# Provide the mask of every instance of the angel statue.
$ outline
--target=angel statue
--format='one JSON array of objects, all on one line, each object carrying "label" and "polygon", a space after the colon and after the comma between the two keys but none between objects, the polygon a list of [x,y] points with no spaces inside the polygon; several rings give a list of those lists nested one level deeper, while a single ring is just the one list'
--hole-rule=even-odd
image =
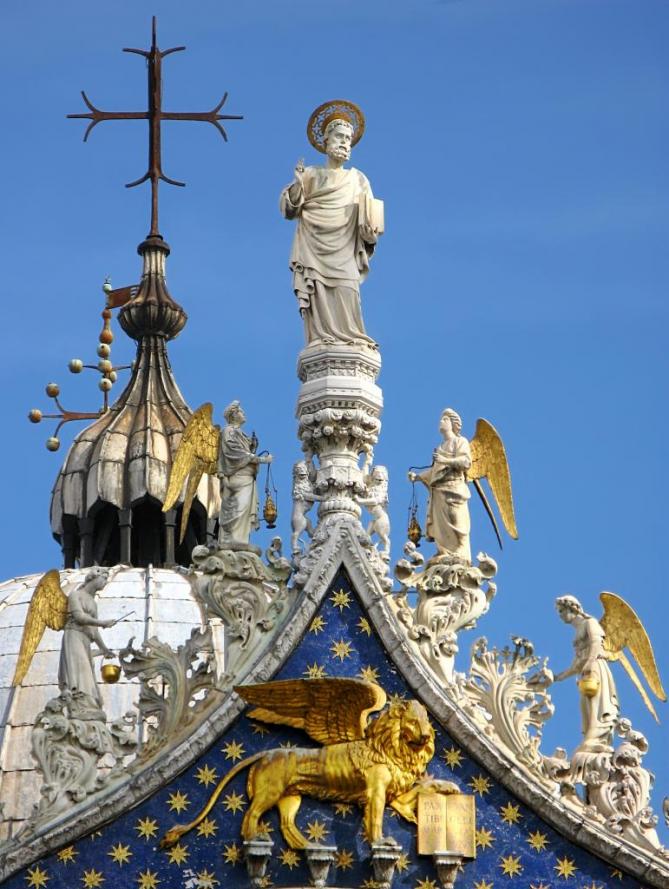
[{"label": "angel statue", "polygon": [[573,662],[568,668],[554,677],[554,681],[560,681],[571,676],[579,676],[578,684],[581,696],[581,714],[583,739],[572,761],[572,768],[579,770],[579,753],[584,766],[588,754],[611,752],[613,736],[620,712],[617,692],[609,662],[620,661],[656,721],[657,715],[649,696],[624,651],[627,647],[653,692],[662,702],[667,700],[657,668],[651,643],[641,621],[631,607],[621,597],[609,592],[602,592],[599,596],[605,611],[600,620],[586,613],[578,600],[569,594],[556,599],[556,608],[561,619],[575,628],[575,636],[573,644],[575,655]]},{"label": "angel statue", "polygon": [[422,473],[410,471],[407,476],[411,482],[420,481],[429,489],[426,530],[427,538],[435,541],[440,556],[444,554],[471,564],[469,499],[471,495],[467,483],[472,481],[492,522],[500,547],[502,542],[496,519],[479,479],[487,478],[498,506],[506,530],[514,540],[518,537],[513,504],[510,475],[503,442],[495,429],[486,419],[478,419],[474,438],[470,441],[460,434],[462,422],[457,412],[448,407],[442,412],[439,429],[444,441],[434,450],[432,465]]},{"label": "angel statue", "polygon": [[203,474],[216,475],[220,481],[221,504],[219,518],[219,545],[239,543],[248,545],[251,531],[257,528],[257,506],[256,477],[259,464],[272,463],[271,454],[257,455],[255,437],[249,437],[241,429],[247,418],[238,400],[233,402],[222,412],[227,425],[222,429],[212,422],[212,403],[206,403],[195,411],[187,424],[175,456],[163,507],[164,513],[173,508],[179,498],[185,482],[186,487],[181,517],[180,542],[184,537],[192,502]]},{"label": "angel statue", "polygon": [[99,629],[112,627],[121,619],[99,620],[95,596],[108,583],[109,575],[105,568],[95,567],[88,571],[83,582],[68,597],[62,590],[58,571],[54,569],[46,573],[40,580],[35,590],[27,613],[13,685],[20,685],[26,674],[46,628],[63,631],[59,665],[58,682],[61,693],[79,691],[90,697],[101,709],[102,701],[96,680],[91,643],[97,645],[98,653],[110,658],[114,655],[101,638]]},{"label": "angel statue", "polygon": [[357,105],[344,100],[326,102],[313,112],[307,126],[307,135],[314,148],[328,157],[324,166],[306,166],[300,159],[295,168],[293,182],[281,192],[280,209],[284,218],[298,220],[290,258],[293,286],[304,322],[306,346],[336,343],[356,344],[376,348],[376,344],[365,332],[360,303],[360,284],[366,277],[378,237],[383,231],[383,202],[374,199],[368,179],[357,169],[344,167],[351,154],[351,149],[363,135],[366,120]]},{"label": "angel statue", "polygon": [[376,465],[365,479],[366,493],[357,500],[360,504],[366,506],[370,513],[371,521],[367,526],[367,535],[377,534],[381,547],[381,554],[386,561],[390,559],[390,523],[387,510],[388,506],[388,469],[382,465]]},{"label": "angel statue", "polygon": [[322,497],[314,492],[309,476],[309,468],[306,461],[300,460],[295,463],[293,469],[293,483],[292,487],[293,505],[291,520],[291,545],[293,557],[300,554],[300,536],[306,531],[309,537],[313,536],[314,530],[312,522],[307,514],[316,501],[322,500]]}]

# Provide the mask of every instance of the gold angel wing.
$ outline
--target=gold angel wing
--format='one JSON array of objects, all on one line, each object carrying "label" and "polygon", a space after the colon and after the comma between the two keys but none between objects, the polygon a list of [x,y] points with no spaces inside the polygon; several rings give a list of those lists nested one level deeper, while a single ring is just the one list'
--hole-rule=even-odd
[{"label": "gold angel wing", "polygon": [[254,685],[236,687],[235,691],[251,704],[258,705],[247,715],[251,718],[270,723],[288,725],[302,729],[314,739],[325,745],[364,738],[369,714],[382,709],[386,702],[386,694],[380,686],[363,680],[343,678],[325,678],[321,679],[280,680]]},{"label": "gold angel wing", "polygon": [[67,597],[61,589],[59,571],[54,569],[44,574],[38,583],[29,606],[24,627],[17,664],[13,681],[14,686],[20,685],[29,669],[30,665],[44,632],[47,627],[56,630],[62,630],[65,625],[67,613]]},{"label": "gold angel wing", "polygon": [[183,541],[193,500],[203,474],[214,474],[216,470],[220,441],[220,429],[212,423],[212,403],[205,403],[195,411],[186,426],[172,465],[167,491],[162,509],[166,512],[174,507],[178,500],[185,482],[186,486],[182,510],[179,541]]},{"label": "gold angel wing", "polygon": [[[504,445],[497,431],[487,420],[480,418],[477,423],[475,436],[470,442],[472,464],[468,472],[468,479],[475,483],[482,478],[487,478],[498,506],[503,523],[510,536],[514,539],[519,538],[515,518],[510,474]],[[491,513],[480,484],[474,484],[481,495],[487,510]]]},{"label": "gold angel wing", "polygon": [[627,602],[620,597],[610,592],[602,592],[599,597],[605,610],[600,622],[605,634],[604,644],[609,660],[619,661],[627,672],[654,718],[659,721],[652,703],[623,649],[628,648],[651,689],[658,699],[666,702],[667,698],[660,678],[650,640],[638,616]]}]

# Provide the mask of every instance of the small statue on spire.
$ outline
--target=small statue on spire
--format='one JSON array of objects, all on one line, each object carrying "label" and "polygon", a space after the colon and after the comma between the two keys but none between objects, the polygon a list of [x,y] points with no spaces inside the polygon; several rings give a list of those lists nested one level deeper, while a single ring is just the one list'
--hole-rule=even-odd
[{"label": "small statue on spire", "polygon": [[368,179],[358,169],[343,167],[350,157],[352,148],[364,134],[365,122],[362,111],[350,101],[338,100],[325,103],[314,111],[308,122],[307,133],[312,146],[328,157],[324,166],[305,166],[302,159],[295,166],[294,181],[281,192],[280,209],[285,218],[298,220],[290,261],[294,289],[304,322],[306,345],[345,344],[376,348],[376,343],[366,334],[360,304],[360,285],[369,271],[369,260],[384,229],[383,202],[374,199]]}]

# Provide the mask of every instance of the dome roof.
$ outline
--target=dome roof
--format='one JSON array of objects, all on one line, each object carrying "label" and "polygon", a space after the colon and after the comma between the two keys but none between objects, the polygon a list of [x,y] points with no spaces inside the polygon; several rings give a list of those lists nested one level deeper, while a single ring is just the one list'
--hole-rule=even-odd
[{"label": "dome roof", "polygon": [[[48,700],[59,695],[57,682],[61,640],[60,632],[46,629],[23,682],[16,688],[12,687],[27,611],[36,586],[43,575],[36,574],[12,579],[0,584],[0,794],[6,802],[0,823],[0,841],[15,835],[39,799],[41,780],[31,753],[31,733],[36,718]],[[175,649],[188,639],[193,629],[202,625],[203,617],[193,594],[189,579],[175,570],[149,568],[120,567],[112,570],[110,580],[98,596],[98,612],[101,620],[128,615],[112,628],[100,630],[105,642],[116,653],[133,637],[136,648],[155,635]],[[109,721],[132,709],[139,696],[139,682],[122,676],[116,685],[106,685],[100,680],[99,685]],[[61,586],[68,595],[85,577],[87,569],[60,571]]]}]

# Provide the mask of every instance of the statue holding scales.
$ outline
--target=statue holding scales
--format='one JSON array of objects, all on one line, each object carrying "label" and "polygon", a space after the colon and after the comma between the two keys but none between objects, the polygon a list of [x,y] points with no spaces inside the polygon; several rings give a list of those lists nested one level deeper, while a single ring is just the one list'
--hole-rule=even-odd
[{"label": "statue holding scales", "polygon": [[293,182],[281,192],[280,209],[285,218],[298,220],[290,258],[294,289],[305,326],[306,345],[347,344],[376,348],[376,344],[366,333],[362,317],[359,289],[369,270],[369,260],[384,229],[383,202],[374,198],[367,177],[357,169],[344,167],[353,147],[363,135],[365,122],[362,112],[356,105],[345,100],[333,100],[318,107],[309,118],[307,133],[311,144],[328,158],[324,166],[304,166],[302,159],[296,164]]}]

